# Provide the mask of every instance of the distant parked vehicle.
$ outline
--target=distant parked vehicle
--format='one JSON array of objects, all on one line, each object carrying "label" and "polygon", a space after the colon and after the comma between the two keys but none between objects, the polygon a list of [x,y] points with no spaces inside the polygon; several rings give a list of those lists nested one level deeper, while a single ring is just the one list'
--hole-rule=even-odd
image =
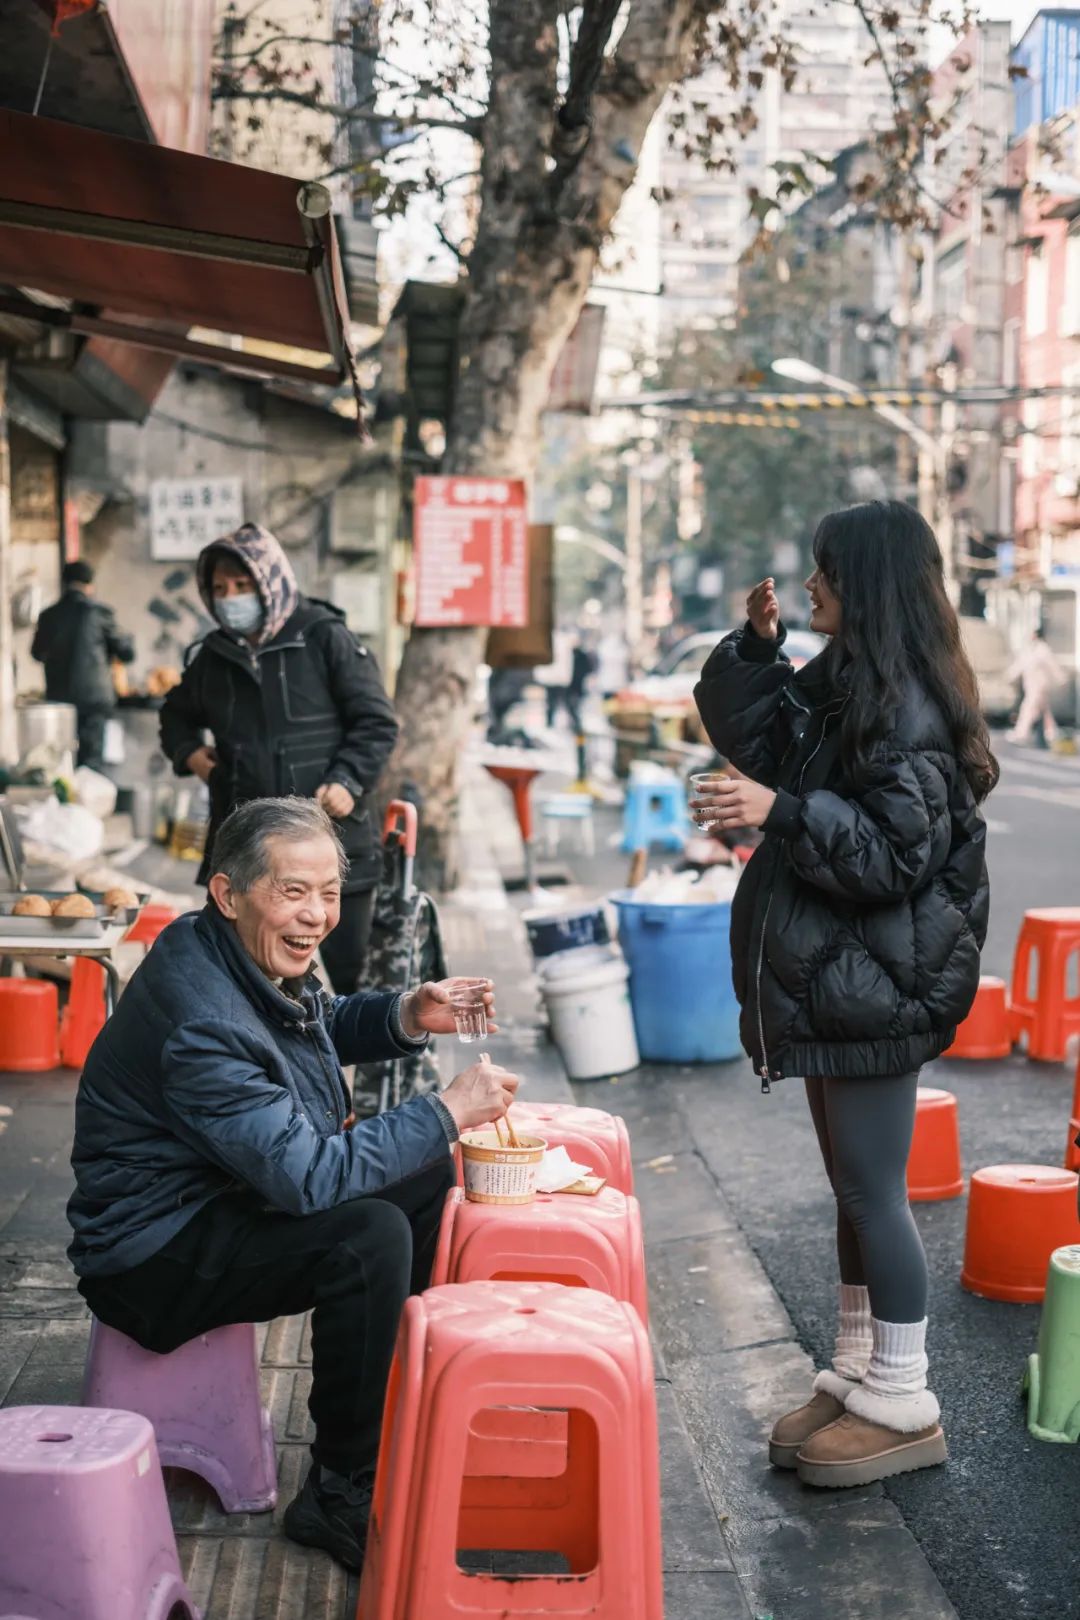
[{"label": "distant parked vehicle", "polygon": [[1000,627],[980,617],[961,616],[959,620],[962,641],[977,678],[982,711],[989,721],[1004,724],[1011,719],[1017,707],[1018,696],[1015,683],[1007,678],[1007,671],[1013,660],[1006,635]]},{"label": "distant parked vehicle", "polygon": [[[693,690],[710,652],[729,631],[718,629],[695,634],[681,641],[658,661],[654,668],[631,683],[607,703],[607,712],[616,736],[616,774],[626,776],[631,761],[648,749],[673,743],[700,743],[705,740],[693,699]],[[812,631],[789,630],[783,649],[797,669],[823,649],[826,640]]]}]

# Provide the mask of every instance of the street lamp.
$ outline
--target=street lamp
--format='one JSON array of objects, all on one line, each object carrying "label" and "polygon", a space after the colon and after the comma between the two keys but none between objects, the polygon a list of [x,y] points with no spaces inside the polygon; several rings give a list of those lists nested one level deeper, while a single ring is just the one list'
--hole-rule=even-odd
[{"label": "street lamp", "polygon": [[[953,580],[953,549],[952,518],[947,486],[948,446],[903,412],[890,405],[871,406],[875,414],[911,439],[918,449],[918,506],[923,516],[934,525],[943,560],[944,573],[948,582]],[[781,376],[806,385],[821,386],[848,396],[862,396],[862,391],[848,380],[827,373],[799,357],[791,356],[773,360],[771,369]]]}]

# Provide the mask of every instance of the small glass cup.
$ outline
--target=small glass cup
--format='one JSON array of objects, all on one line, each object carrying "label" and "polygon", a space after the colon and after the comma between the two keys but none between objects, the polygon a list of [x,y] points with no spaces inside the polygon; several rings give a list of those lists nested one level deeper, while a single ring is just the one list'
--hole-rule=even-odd
[{"label": "small glass cup", "polygon": [[484,979],[458,979],[451,983],[449,993],[458,1039],[466,1044],[486,1038],[488,1031],[487,1017],[484,996],[488,989],[488,981]]},{"label": "small glass cup", "polygon": [[698,796],[702,789],[709,789],[719,783],[731,780],[724,771],[711,771],[693,774],[690,778],[691,793],[689,806],[692,819],[700,829],[707,831],[721,824],[722,814],[720,805],[714,801],[708,802],[701,800]]}]

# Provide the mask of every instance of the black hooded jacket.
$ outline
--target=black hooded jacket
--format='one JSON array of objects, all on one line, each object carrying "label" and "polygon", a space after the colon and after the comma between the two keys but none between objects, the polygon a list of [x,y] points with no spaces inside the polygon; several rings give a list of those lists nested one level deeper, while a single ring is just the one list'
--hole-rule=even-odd
[{"label": "black hooded jacket", "polygon": [[375,788],[399,731],[374,658],[356,642],[337,608],[304,597],[277,634],[255,648],[220,628],[196,646],[179,685],[168,694],[161,715],[161,745],[179,775],[188,774],[187,759],[204,741],[205,729],[211,730],[219,761],[210,778],[211,818],[200,881],[207,881],[214,835],[223,818],[236,804],[256,797],[294,794],[311,798],[323,783],[341,783],[357,801],[351,814],[336,824],[351,865],[345,888],[348,893],[376,886],[381,868],[381,851],[366,797]]},{"label": "black hooded jacket", "polygon": [[735,989],[742,1007],[741,1038],[764,1082],[786,1075],[859,1077],[912,1072],[946,1050],[975,999],[988,915],[984,822],[956,757],[944,717],[925,691],[911,681],[887,734],[854,777],[841,757],[841,725],[847,693],[829,681],[826,653],[796,673],[776,643],[763,640],[748,626],[722,641],[707,661],[694,696],[711,742],[747,777],[777,790],[777,801],[764,826],[766,836],[739,884],[733,908],[732,952]]},{"label": "black hooded jacket", "polygon": [[58,601],[41,612],[31,647],[32,657],[45,665],[46,693],[48,700],[73,704],[80,713],[111,711],[117,703],[110,665],[113,661],[130,664],[136,655],[133,639],[117,628],[112,610],[75,586],[65,590]]}]

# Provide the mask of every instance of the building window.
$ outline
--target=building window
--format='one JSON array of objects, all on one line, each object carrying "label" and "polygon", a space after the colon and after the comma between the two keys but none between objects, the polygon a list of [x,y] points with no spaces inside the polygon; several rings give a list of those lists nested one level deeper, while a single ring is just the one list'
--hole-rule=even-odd
[{"label": "building window", "polygon": [[1041,467],[1041,449],[1039,431],[1041,423],[1041,408],[1040,401],[1033,399],[1025,399],[1022,403],[1022,422],[1024,431],[1021,443],[1021,475],[1027,481],[1038,477]]},{"label": "building window", "polygon": [[1026,333],[1029,338],[1045,334],[1047,327],[1048,283],[1048,265],[1043,242],[1039,241],[1030,246],[1027,258],[1026,291]]}]

